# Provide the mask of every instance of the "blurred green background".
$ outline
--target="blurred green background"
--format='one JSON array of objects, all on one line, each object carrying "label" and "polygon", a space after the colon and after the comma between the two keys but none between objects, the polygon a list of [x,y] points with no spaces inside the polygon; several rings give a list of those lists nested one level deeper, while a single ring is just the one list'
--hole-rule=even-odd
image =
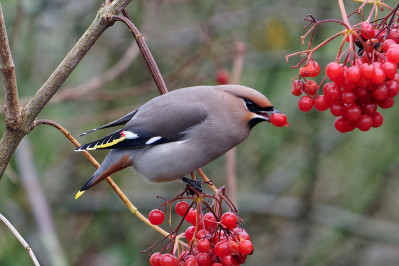
[{"label": "blurred green background", "polygon": [[[143,33],[170,90],[193,85],[214,85],[217,69],[224,68],[231,70],[236,42],[244,42],[247,48],[241,84],[254,88],[266,94],[275,107],[287,115],[290,127],[278,128],[268,124],[257,125],[247,140],[237,148],[238,207],[255,247],[254,255],[248,257],[247,265],[399,265],[399,198],[397,173],[399,169],[398,137],[399,129],[397,106],[383,111],[384,123],[382,127],[365,132],[338,133],[334,127],[334,119],[329,112],[300,112],[297,107],[298,98],[290,94],[291,80],[299,71],[288,67],[297,64],[301,57],[292,57],[287,65],[285,55],[305,48],[299,40],[307,23],[302,20],[310,12],[316,19],[340,18],[337,1],[311,0],[244,0],[175,0],[163,1],[132,1],[127,9],[136,24]],[[59,131],[47,126],[39,126],[25,138],[0,184],[0,212],[9,219],[30,244],[42,265],[148,265],[149,256],[140,253],[162,237],[132,215],[118,197],[104,181],[76,200],[74,195],[95,170],[92,166]],[[57,95],[38,117],[60,122],[74,136],[122,116],[158,94],[151,77],[128,29],[119,22],[105,32],[68,79]],[[2,5],[16,69],[19,92],[23,104],[32,97],[91,23],[103,2],[92,0],[75,1],[52,0],[2,0]],[[113,175],[115,181],[145,215],[161,203],[157,196],[172,198],[185,186],[178,181],[167,184],[148,184],[130,169]],[[31,265],[31,260],[17,240],[4,225],[0,223],[0,265]],[[202,169],[219,187],[225,184],[225,159],[221,158]],[[335,59],[339,40],[316,52],[315,59],[323,66]],[[341,29],[337,23],[321,25],[314,41],[319,42]],[[92,153],[100,162],[108,152],[98,151]],[[88,135],[80,142],[89,142],[104,133]],[[345,1],[348,11],[352,12],[358,3]],[[2,113],[0,130],[4,129],[4,117]],[[385,1],[393,6],[398,1]],[[355,22],[360,17],[354,16],[350,22]]]}]

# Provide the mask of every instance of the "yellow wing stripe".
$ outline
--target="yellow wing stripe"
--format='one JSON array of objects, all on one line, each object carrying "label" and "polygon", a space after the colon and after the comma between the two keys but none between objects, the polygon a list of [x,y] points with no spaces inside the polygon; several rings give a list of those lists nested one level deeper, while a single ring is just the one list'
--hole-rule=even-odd
[{"label": "yellow wing stripe", "polygon": [[94,145],[92,148],[88,148],[85,150],[93,150],[103,148],[109,147],[114,145],[126,139],[126,137],[124,136],[122,137],[121,137],[110,142],[98,145]]}]

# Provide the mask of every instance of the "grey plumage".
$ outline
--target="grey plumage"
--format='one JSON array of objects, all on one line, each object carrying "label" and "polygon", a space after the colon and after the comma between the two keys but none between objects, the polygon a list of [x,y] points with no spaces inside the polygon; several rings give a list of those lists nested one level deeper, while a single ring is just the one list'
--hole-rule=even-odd
[{"label": "grey plumage", "polygon": [[163,182],[178,179],[214,160],[246,139],[254,125],[262,121],[269,121],[269,114],[276,111],[265,96],[257,91],[247,87],[236,85],[226,85],[222,86],[204,86],[192,87],[176,90],[155,98],[146,103],[137,110],[119,119],[98,129],[122,124],[119,121],[127,121],[126,117],[130,118],[125,127],[97,141],[84,145],[76,150],[95,149],[112,149],[99,168],[80,191],[84,191],[100,181],[110,174],[123,168],[131,165],[146,179],[153,182]]}]

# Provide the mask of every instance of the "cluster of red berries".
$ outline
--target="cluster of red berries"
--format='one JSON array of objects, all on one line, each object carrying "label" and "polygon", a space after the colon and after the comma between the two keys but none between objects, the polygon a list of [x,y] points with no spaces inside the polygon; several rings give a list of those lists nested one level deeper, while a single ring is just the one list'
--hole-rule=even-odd
[{"label": "cluster of red berries", "polygon": [[330,109],[331,114],[337,117],[335,121],[335,128],[342,133],[351,131],[357,128],[362,131],[367,131],[372,127],[380,127],[383,122],[383,116],[377,111],[378,107],[385,109],[392,107],[394,103],[394,97],[399,93],[399,75],[397,71],[399,60],[399,30],[392,28],[389,32],[385,30],[378,30],[369,23],[363,21],[353,35],[354,43],[359,46],[359,50],[354,60],[341,64],[331,61],[326,67],[325,72],[330,81],[324,84],[321,95],[319,85],[313,80],[306,78],[319,76],[320,72],[320,65],[310,57],[306,63],[299,71],[299,79],[293,82],[291,89],[293,95],[298,96],[305,94],[298,100],[298,106],[301,111],[308,112],[314,107],[319,111]]},{"label": "cluster of red berries", "polygon": [[[160,252],[153,253],[150,259],[150,266],[228,266],[239,265],[244,263],[248,255],[252,253],[254,249],[248,233],[243,229],[238,226],[238,216],[232,212],[226,212],[218,216],[215,212],[211,211],[204,214],[197,208],[190,208],[189,204],[185,201],[179,201],[175,206],[175,210],[177,214],[185,219],[191,225],[185,231],[184,236],[188,244],[186,250],[177,256],[170,253],[163,254]],[[149,216],[150,222],[157,225],[163,222],[165,216],[161,210],[152,210]]]}]

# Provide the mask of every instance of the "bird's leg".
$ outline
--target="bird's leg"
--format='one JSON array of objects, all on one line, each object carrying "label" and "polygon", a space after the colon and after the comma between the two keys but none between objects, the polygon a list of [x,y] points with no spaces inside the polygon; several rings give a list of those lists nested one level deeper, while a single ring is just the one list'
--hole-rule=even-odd
[{"label": "bird's leg", "polygon": [[201,183],[201,181],[197,180],[190,179],[185,177],[181,178],[182,181],[186,183],[192,188],[197,191],[202,192]]}]

